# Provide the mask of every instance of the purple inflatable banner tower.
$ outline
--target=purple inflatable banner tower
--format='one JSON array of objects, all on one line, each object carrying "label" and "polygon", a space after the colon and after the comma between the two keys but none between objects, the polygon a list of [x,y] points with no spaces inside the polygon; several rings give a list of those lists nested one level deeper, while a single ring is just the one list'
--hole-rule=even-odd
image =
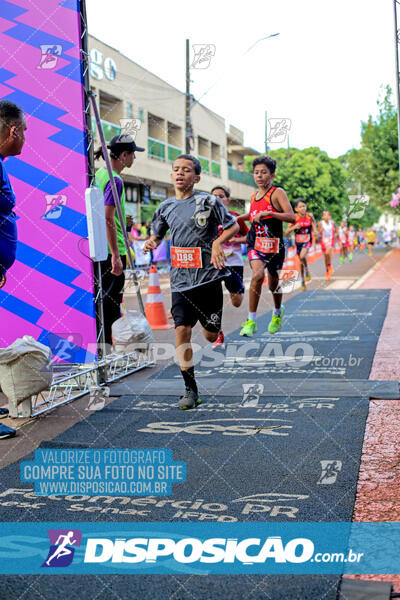
[{"label": "purple inflatable banner tower", "polygon": [[26,142],[21,155],[6,159],[5,165],[15,192],[18,235],[17,260],[8,272],[6,285],[0,292],[0,347],[7,347],[17,338],[26,334],[51,347],[56,362],[93,362],[96,357],[96,331],[93,266],[87,255],[87,227],[85,211],[85,190],[88,185],[88,162],[84,104],[84,88],[81,57],[81,25],[79,0],[0,0],[0,45],[2,52],[0,71],[0,99],[13,101],[23,108],[27,121]]}]

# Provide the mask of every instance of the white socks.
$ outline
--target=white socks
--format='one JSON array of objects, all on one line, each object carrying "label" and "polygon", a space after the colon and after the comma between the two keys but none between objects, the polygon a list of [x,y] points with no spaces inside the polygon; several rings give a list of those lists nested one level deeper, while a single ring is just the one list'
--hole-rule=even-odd
[{"label": "white socks", "polygon": [[248,319],[253,319],[251,320],[256,321],[257,312],[249,312],[248,315]]}]

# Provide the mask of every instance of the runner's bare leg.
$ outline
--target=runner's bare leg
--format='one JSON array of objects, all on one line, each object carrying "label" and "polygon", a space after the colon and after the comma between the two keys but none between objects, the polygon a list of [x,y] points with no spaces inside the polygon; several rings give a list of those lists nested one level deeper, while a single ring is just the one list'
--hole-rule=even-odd
[{"label": "runner's bare leg", "polygon": [[305,277],[305,273],[307,269],[307,255],[308,249],[304,248],[303,248],[300,253],[299,259],[300,257],[301,277],[302,281],[304,281]]},{"label": "runner's bare leg", "polygon": [[234,293],[230,293],[231,302],[233,306],[238,308],[239,307],[241,306],[244,295],[245,294]]},{"label": "runner's bare leg", "polygon": [[264,263],[260,260],[251,260],[250,263],[252,271],[252,277],[249,290],[249,311],[253,313],[257,312],[257,310],[261,294],[262,286],[264,280],[265,274],[265,270]]},{"label": "runner's bare leg", "polygon": [[329,248],[324,255],[325,261],[326,266],[327,268],[331,266],[331,254],[332,250],[333,249]]},{"label": "runner's bare leg", "polygon": [[193,353],[191,343],[192,326],[181,325],[175,328],[176,346],[177,357],[180,367],[182,371],[190,369],[193,365]]},{"label": "runner's bare leg", "polygon": [[272,294],[274,303],[275,309],[280,309],[282,302],[282,293],[276,293],[275,290],[279,287],[280,283],[279,277],[276,277],[272,276],[268,271],[268,280],[269,288]]},{"label": "runner's bare leg", "polygon": [[207,330],[203,327],[202,329],[204,337],[205,337],[207,341],[212,342],[213,342],[218,338],[219,332],[212,332],[208,330]]}]

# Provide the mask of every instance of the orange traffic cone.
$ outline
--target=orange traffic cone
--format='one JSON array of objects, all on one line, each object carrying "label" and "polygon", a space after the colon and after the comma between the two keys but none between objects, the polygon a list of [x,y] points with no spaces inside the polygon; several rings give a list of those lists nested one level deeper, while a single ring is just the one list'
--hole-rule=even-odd
[{"label": "orange traffic cone", "polygon": [[149,284],[147,294],[145,309],[145,315],[152,329],[157,330],[168,329],[174,326],[168,323],[159,281],[156,265],[151,265],[149,272]]}]

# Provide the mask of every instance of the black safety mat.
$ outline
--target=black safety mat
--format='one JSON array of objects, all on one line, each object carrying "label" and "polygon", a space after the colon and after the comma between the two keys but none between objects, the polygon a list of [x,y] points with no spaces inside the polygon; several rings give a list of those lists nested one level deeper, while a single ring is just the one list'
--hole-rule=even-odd
[{"label": "black safety mat", "polygon": [[[0,496],[0,521],[166,521],[223,522],[246,521],[351,521],[353,510],[369,397],[363,381],[368,378],[377,342],[387,309],[388,290],[307,292],[287,303],[282,331],[273,337],[265,333],[270,316],[258,319],[259,331],[251,340],[239,338],[239,330],[227,337],[227,347],[216,351],[229,359],[218,366],[196,365],[203,403],[194,411],[183,412],[176,409],[172,386],[176,380],[176,397],[181,392],[182,382],[176,365],[156,374],[157,390],[124,395],[51,441],[41,444],[42,448],[165,448],[172,449],[174,461],[186,461],[188,481],[174,485],[172,496],[134,497],[74,496],[41,497],[34,494],[31,486],[20,482],[19,463],[4,468],[1,473]],[[0,579],[1,597],[17,598],[28,585],[30,598],[56,598],[62,586],[70,599],[102,597],[185,600],[220,598],[336,600],[340,578],[333,576],[110,576],[4,577]],[[247,349],[242,364],[232,361],[239,348],[251,342],[257,345]],[[292,362],[299,354],[296,344],[303,353],[308,349],[311,358],[305,366]],[[163,379],[169,388],[163,394]]]},{"label": "black safety mat", "polygon": [[17,600],[24,598],[29,589],[29,600],[57,600],[60,596],[60,592],[68,593],[68,600],[101,600],[106,597],[112,600],[320,600],[336,600],[339,578],[335,576],[286,576],[234,575],[226,576],[218,575],[190,576],[178,575],[174,576],[148,575],[127,576],[110,574],[98,576],[69,576],[65,575],[45,576],[4,576],[0,578],[0,600]]},{"label": "black safety mat", "polygon": [[[198,352],[195,361],[196,377],[200,379],[218,377],[228,380],[232,378],[266,379],[285,378],[329,378],[368,379],[381,329],[386,315],[390,290],[321,290],[304,292],[286,302],[282,328],[277,334],[272,335],[267,332],[271,312],[257,319],[257,332],[250,338],[240,336],[240,327],[225,338],[225,347],[214,351],[209,344]],[[158,373],[159,378],[181,378],[177,366],[173,365]]]},{"label": "black safety mat", "polygon": [[[279,399],[257,394],[251,390],[242,398],[206,396],[202,406],[194,411],[184,412],[177,410],[170,397],[122,397],[41,447],[68,448],[87,447],[140,448],[170,448],[174,459],[187,463],[187,482],[174,485],[173,495],[165,497],[130,498],[97,496],[39,497],[32,494],[32,487],[19,482],[19,463],[3,469],[0,493],[0,520],[53,521],[188,521],[209,522],[260,521],[350,521],[352,516],[364,429],[368,410],[368,399],[335,397]],[[282,589],[288,598],[335,598],[339,577],[263,577],[259,576],[227,577],[184,577],[136,576],[130,579],[138,594],[132,598],[191,598],[196,600],[212,598],[212,590],[219,588],[226,598],[282,598]],[[123,576],[96,579],[113,580],[112,589],[123,591]],[[33,578],[33,588],[43,589],[43,578]],[[18,578],[2,578],[12,589]],[[68,581],[75,586],[79,576],[69,576]]]},{"label": "black safety mat", "polygon": [[[335,395],[344,396],[354,396],[384,399],[400,399],[400,386],[398,381],[350,379],[346,378],[336,379],[323,378],[319,379],[313,378],[295,379],[277,377],[269,378],[266,384],[255,381],[249,382],[248,378],[235,378],[227,380],[219,378],[209,377],[211,378],[200,378],[197,382],[200,396],[207,394],[231,396],[243,396],[245,387],[255,390],[266,389],[268,394],[276,398],[315,397]],[[177,397],[180,391],[183,391],[183,380],[180,385],[176,378],[172,379],[157,378],[162,374],[158,372],[157,377],[153,377],[147,380],[128,380],[110,385],[110,396],[115,397],[127,395],[146,396],[157,396],[161,393],[167,396]]]},{"label": "black safety mat", "polygon": [[81,500],[27,496],[9,491],[14,488],[32,488],[20,482],[19,462],[2,469],[0,492],[0,520],[64,520],[67,514],[71,520],[101,520],[109,515],[114,520],[168,521],[172,520],[250,520],[347,521],[351,519],[368,405],[368,399],[335,397],[279,399],[257,394],[250,389],[243,398],[205,396],[202,405],[194,411],[178,411],[169,396],[159,398],[124,396],[66,431],[51,442],[42,443],[40,447],[167,448],[173,451],[173,459],[187,463],[187,482],[174,484],[173,496],[147,502],[133,498],[129,502],[106,498]]}]

